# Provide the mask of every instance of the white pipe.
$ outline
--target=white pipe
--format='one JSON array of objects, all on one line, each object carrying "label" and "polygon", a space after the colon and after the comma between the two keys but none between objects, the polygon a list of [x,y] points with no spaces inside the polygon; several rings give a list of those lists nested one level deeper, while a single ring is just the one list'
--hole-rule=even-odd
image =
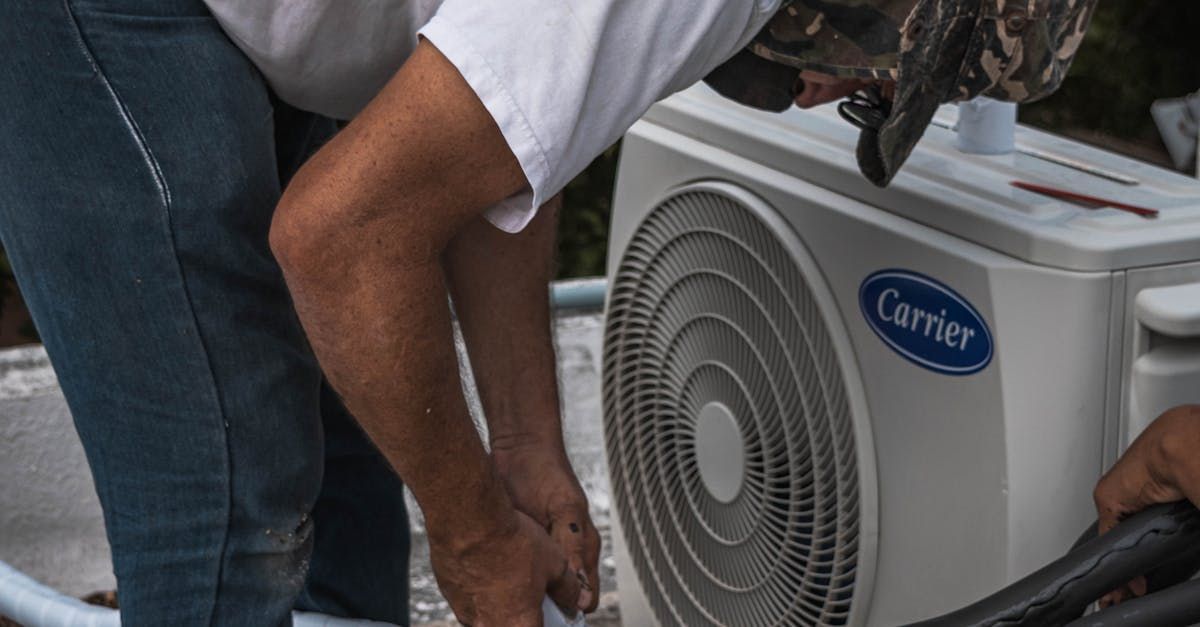
[{"label": "white pipe", "polygon": [[607,287],[607,280],[603,277],[593,278],[557,281],[552,284],[551,289],[552,304],[555,309],[603,309]]},{"label": "white pipe", "polygon": [[89,605],[79,600],[65,596],[31,579],[0,560],[0,614],[26,627],[120,627],[119,613],[112,609]]},{"label": "white pipe", "polygon": [[314,613],[297,611],[293,613],[293,627],[347,627],[354,626],[363,627],[373,625],[377,627],[397,627],[393,624],[361,619],[347,619]]},{"label": "white pipe", "polygon": [[[24,627],[120,627],[120,616],[117,610],[91,605],[67,596],[33,580],[0,560],[0,614],[15,621]],[[366,620],[347,619],[306,612],[293,612],[295,627],[386,627],[390,624]]]}]

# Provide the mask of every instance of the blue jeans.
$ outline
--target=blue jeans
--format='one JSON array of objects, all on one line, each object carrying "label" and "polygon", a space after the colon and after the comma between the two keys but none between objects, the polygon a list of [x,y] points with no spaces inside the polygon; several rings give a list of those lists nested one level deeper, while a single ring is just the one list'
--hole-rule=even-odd
[{"label": "blue jeans", "polygon": [[336,130],[332,121],[279,104],[256,70],[223,33],[200,0],[3,0],[0,4],[0,236],[61,381],[86,451],[104,510],[125,625],[288,625],[292,607],[406,624],[409,537],[401,483],[325,383],[299,325],[266,237],[280,189],[305,157]]}]

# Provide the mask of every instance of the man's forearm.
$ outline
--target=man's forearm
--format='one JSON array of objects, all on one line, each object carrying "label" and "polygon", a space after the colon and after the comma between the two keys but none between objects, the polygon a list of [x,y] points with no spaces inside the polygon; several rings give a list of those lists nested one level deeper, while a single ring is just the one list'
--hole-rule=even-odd
[{"label": "man's forearm", "polygon": [[553,274],[553,247],[560,197],[548,202],[529,226],[518,234],[506,234],[479,218],[458,235],[445,252],[444,265],[487,421],[492,446],[502,448],[514,442],[562,446],[562,439],[555,355],[552,340],[548,284]]},{"label": "man's forearm", "polygon": [[540,624],[541,599],[548,593],[565,609],[579,605],[581,583],[572,574],[570,561],[542,524],[515,508],[506,483],[474,431],[462,394],[446,297],[445,250],[458,234],[471,227],[485,208],[519,191],[527,183],[521,167],[487,109],[449,59],[423,40],[409,60],[365,110],[296,174],[280,202],[271,227],[271,245],[287,281],[298,314],[330,383],[412,490],[425,513],[432,566],[444,593],[462,622],[486,627]]},{"label": "man's forearm", "polygon": [[519,234],[509,235],[480,220],[465,228],[447,249],[443,261],[488,423],[493,457],[516,507],[542,525],[564,550],[570,567],[585,588],[579,597],[578,608],[592,612],[598,603],[600,538],[590,517],[588,500],[568,461],[563,441],[555,355],[552,340],[548,282],[553,274],[553,251],[560,198],[555,198],[541,208],[535,220]]},{"label": "man's forearm", "polygon": [[284,270],[298,314],[326,374],[357,419],[409,486],[425,511],[432,540],[439,533],[469,544],[471,533],[503,527],[515,513],[494,468],[474,430],[460,389],[440,254],[449,241],[486,206],[518,190],[524,177],[489,115],[455,71],[431,49],[423,46],[374,103],[309,161],[293,179],[281,201],[272,229],[272,247]]}]

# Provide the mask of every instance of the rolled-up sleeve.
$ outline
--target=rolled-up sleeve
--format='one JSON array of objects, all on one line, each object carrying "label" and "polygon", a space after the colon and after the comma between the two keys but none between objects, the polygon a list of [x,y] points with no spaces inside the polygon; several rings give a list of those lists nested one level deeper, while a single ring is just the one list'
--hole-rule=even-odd
[{"label": "rolled-up sleeve", "polygon": [[628,129],[655,102],[692,84],[743,47],[778,7],[780,0],[595,0],[567,3],[561,0],[447,0],[420,33],[454,64],[495,120],[528,180],[528,190],[490,209],[486,215],[493,224],[506,231],[518,232],[531,220],[539,206],[555,194]]}]

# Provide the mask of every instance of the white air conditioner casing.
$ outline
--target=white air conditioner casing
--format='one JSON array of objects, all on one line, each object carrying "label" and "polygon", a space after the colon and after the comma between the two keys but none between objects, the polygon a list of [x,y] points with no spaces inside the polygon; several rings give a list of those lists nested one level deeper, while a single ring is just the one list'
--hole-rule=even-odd
[{"label": "white air conditioner casing", "polygon": [[[1200,396],[1200,182],[1021,126],[1017,153],[999,156],[966,155],[954,149],[953,108],[947,107],[889,189],[876,189],[860,176],[853,156],[858,132],[829,108],[773,114],[746,109],[699,86],[659,104],[625,136],[614,205],[608,267],[611,284],[604,373],[607,450],[612,477],[619,594],[625,625],[897,625],[937,615],[983,597],[1059,556],[1093,518],[1091,487],[1124,446],[1161,411]],[[1017,179],[1161,209],[1155,220],[1112,209],[1088,209],[1014,188]],[[968,329],[979,358],[968,364],[944,363],[907,347],[939,335],[955,351]],[[899,303],[925,281],[939,307],[894,329]],[[950,321],[962,318],[952,339]]]}]

